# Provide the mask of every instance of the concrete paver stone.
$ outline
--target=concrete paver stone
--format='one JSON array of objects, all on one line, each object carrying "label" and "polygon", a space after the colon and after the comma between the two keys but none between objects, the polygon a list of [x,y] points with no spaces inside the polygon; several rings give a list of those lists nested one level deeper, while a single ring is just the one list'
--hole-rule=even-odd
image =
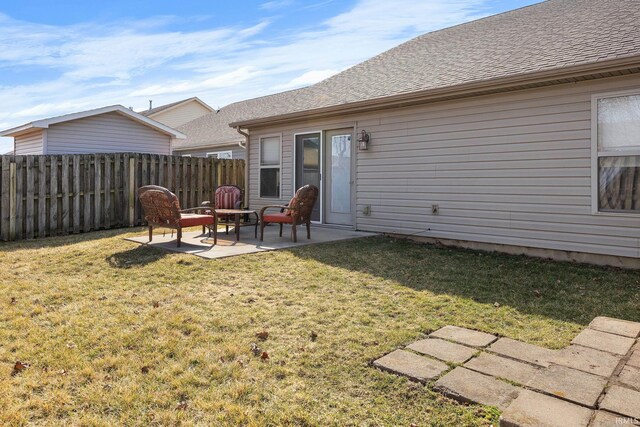
[{"label": "concrete paver stone", "polygon": [[562,366],[558,365],[553,365],[545,369],[533,378],[526,386],[539,390],[588,407],[595,408],[599,397],[602,393],[607,383],[606,378]]},{"label": "concrete paver stone", "polygon": [[435,338],[429,338],[417,341],[406,347],[412,350],[424,354],[452,363],[462,363],[470,359],[477,351],[477,349]]},{"label": "concrete paver stone", "polygon": [[640,369],[632,366],[626,365],[620,373],[618,378],[619,382],[636,389],[640,390]]},{"label": "concrete paver stone", "polygon": [[576,344],[587,347],[621,355],[626,355],[634,343],[634,339],[591,329],[585,329],[571,341],[572,344]]},{"label": "concrete paver stone", "polygon": [[464,366],[470,369],[489,375],[506,379],[523,385],[528,383],[532,378],[541,372],[542,368],[492,354],[483,352],[483,353],[467,362]]},{"label": "concrete paver stone", "polygon": [[601,331],[624,336],[634,338],[640,337],[640,322],[634,322],[601,316],[593,319],[589,326],[589,328]]},{"label": "concrete paver stone", "polygon": [[616,385],[610,387],[600,405],[600,408],[629,417],[640,419],[640,392]]},{"label": "concrete paver stone", "polygon": [[500,418],[500,427],[557,427],[561,426],[566,427],[586,427],[590,420],[593,411],[578,405],[545,395],[528,390],[523,390],[519,395],[502,414]]},{"label": "concrete paver stone", "polygon": [[598,350],[574,345],[572,345],[558,351],[552,361],[557,364],[605,377],[611,376],[622,357],[618,356]]},{"label": "concrete paver stone", "polygon": [[418,355],[414,353],[403,350],[396,350],[372,362],[373,366],[405,376],[417,381],[424,382],[437,378],[440,374],[448,369],[448,365],[442,362]]},{"label": "concrete paver stone", "polygon": [[636,345],[636,347],[633,352],[628,361],[627,360],[627,365],[635,367],[640,368],[640,345]]},{"label": "concrete paver stone", "polygon": [[477,403],[490,406],[494,406],[502,410],[506,408],[512,400],[516,398],[520,389],[517,387],[492,377],[481,374],[462,367],[456,367],[453,371],[449,372],[438,380],[435,385],[435,389],[440,392],[449,397],[462,402],[471,403]]},{"label": "concrete paver stone", "polygon": [[501,338],[491,345],[488,349],[490,351],[498,354],[544,367],[548,367],[552,358],[556,355],[556,351],[542,347],[507,338]]},{"label": "concrete paver stone", "polygon": [[494,335],[482,332],[450,325],[447,325],[435,331],[430,335],[431,337],[440,338],[475,347],[485,347],[499,338]]}]

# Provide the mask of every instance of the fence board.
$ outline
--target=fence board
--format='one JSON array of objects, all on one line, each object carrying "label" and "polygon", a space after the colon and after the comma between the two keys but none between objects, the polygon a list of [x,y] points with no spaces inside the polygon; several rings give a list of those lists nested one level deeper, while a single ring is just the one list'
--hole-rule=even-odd
[{"label": "fence board", "polygon": [[102,216],[103,212],[102,207],[102,160],[103,156],[95,155],[94,158],[94,166],[95,170],[94,179],[95,180],[94,187],[94,229],[99,230],[102,225]]},{"label": "fence board", "polygon": [[0,186],[1,195],[0,200],[0,233],[2,240],[9,241],[10,221],[10,188],[11,156],[3,156],[2,160],[0,164],[1,169]]},{"label": "fence board", "polygon": [[82,155],[84,175],[83,190],[83,231],[87,232],[91,230],[91,222],[92,218],[91,213],[91,186],[92,182],[91,175],[91,155]]},{"label": "fence board", "polygon": [[104,180],[103,184],[104,198],[104,217],[103,228],[109,229],[112,225],[112,188],[111,183],[112,167],[113,159],[111,155],[106,155],[104,158]]},{"label": "fence board", "polygon": [[123,210],[117,208],[123,206],[122,202],[122,189],[121,168],[123,159],[121,154],[115,154],[113,157],[113,187],[114,189],[112,201],[113,205],[113,216],[114,226],[123,226],[123,215],[122,217]]},{"label": "fence board", "polygon": [[58,161],[58,156],[50,156],[49,163],[50,164],[49,171],[49,198],[48,202],[49,208],[49,220],[48,235],[55,235],[58,230]]},{"label": "fence board", "polygon": [[26,160],[27,164],[26,173],[27,177],[26,196],[25,204],[26,214],[25,225],[26,239],[32,239],[35,235],[35,184],[38,171],[35,167],[35,156],[31,155],[28,155]]},{"label": "fence board", "polygon": [[205,158],[125,153],[116,154],[27,156],[0,156],[0,240],[16,240],[60,234],[75,233],[143,224],[142,213],[136,193],[140,186],[151,184],[165,186],[177,195],[182,207],[187,208],[199,205],[205,200],[213,200],[213,192],[218,185],[227,184],[244,185],[244,162],[236,160],[221,160]]},{"label": "fence board", "polygon": [[73,232],[76,233],[80,232],[81,224],[81,200],[80,196],[81,188],[81,171],[80,167],[81,161],[81,156],[73,156],[73,224]]},{"label": "fence board", "polygon": [[69,218],[70,214],[69,209],[70,196],[69,189],[69,179],[70,155],[63,155],[61,158],[61,211],[60,213],[62,226],[61,229],[63,234],[68,234],[69,230]]},{"label": "fence board", "polygon": [[24,216],[25,218],[24,206],[25,188],[26,188],[24,168],[25,159],[24,156],[15,156],[16,168],[16,202],[15,204],[16,208],[15,239],[20,240],[24,238]]},{"label": "fence board", "polygon": [[42,155],[38,157],[38,220],[37,237],[46,237],[46,232],[47,218],[46,214],[47,184],[47,170],[46,166],[47,157]]}]

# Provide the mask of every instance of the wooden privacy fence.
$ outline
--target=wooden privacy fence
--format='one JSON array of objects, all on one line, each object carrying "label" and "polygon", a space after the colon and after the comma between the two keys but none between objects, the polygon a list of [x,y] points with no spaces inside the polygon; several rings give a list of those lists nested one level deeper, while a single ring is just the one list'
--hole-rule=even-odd
[{"label": "wooden privacy fence", "polygon": [[114,154],[23,156],[1,156],[0,193],[0,239],[4,241],[26,239],[95,230],[141,225],[144,221],[136,190],[143,185],[155,184],[168,188],[178,196],[182,208],[199,206],[203,200],[213,200],[213,192],[218,185],[235,184],[244,189],[244,160],[237,160],[127,153]]}]

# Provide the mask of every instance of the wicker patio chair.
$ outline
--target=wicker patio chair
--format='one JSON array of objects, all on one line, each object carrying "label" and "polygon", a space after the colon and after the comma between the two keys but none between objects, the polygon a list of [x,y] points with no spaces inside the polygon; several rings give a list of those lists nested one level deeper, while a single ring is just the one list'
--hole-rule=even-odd
[{"label": "wicker patio chair", "polygon": [[[276,223],[280,225],[280,229],[279,236],[282,238],[283,224],[291,224],[292,228],[292,238],[293,242],[297,242],[297,236],[296,227],[300,224],[306,224],[307,234],[307,238],[311,239],[310,228],[312,210],[318,198],[319,191],[317,187],[312,185],[305,185],[298,190],[287,206],[274,205],[266,206],[262,208],[259,215],[260,221],[260,240],[263,241],[264,235],[264,227],[270,223]],[[280,213],[265,214],[265,211],[272,208],[280,208]]]},{"label": "wicker patio chair", "polygon": [[[241,188],[235,185],[221,185],[216,188],[214,195],[214,209],[241,209],[243,204],[243,198],[244,194]],[[220,225],[220,219],[226,227],[226,234],[229,234],[229,226],[234,219],[234,215],[218,215],[218,222]],[[211,201],[205,201],[201,204],[204,206],[211,206]]]},{"label": "wicker patio chair", "polygon": [[194,213],[202,210],[202,208],[180,209],[179,202],[177,196],[167,189],[163,187],[153,185],[149,185],[138,188],[138,196],[144,212],[144,219],[148,222],[149,230],[149,241],[152,241],[154,227],[168,228],[177,230],[177,246],[181,247],[182,229],[186,227],[201,226],[213,225],[214,221],[213,215],[200,214]]}]

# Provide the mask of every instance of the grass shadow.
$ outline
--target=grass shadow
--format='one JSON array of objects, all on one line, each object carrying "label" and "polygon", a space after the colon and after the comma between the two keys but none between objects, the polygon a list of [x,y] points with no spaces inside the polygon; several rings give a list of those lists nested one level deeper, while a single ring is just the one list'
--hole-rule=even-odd
[{"label": "grass shadow", "polygon": [[105,259],[111,267],[125,269],[146,265],[157,261],[169,255],[168,251],[155,248],[145,245],[141,245],[132,249],[112,254],[106,257]]},{"label": "grass shadow", "polygon": [[106,230],[93,231],[80,233],[57,236],[51,236],[39,238],[20,240],[9,242],[0,242],[0,252],[11,252],[28,249],[34,249],[62,247],[85,242],[88,240],[93,240],[109,238],[134,232],[138,232],[142,233],[146,230],[141,227],[136,227],[130,228],[118,228]]},{"label": "grass shadow", "polygon": [[513,307],[521,312],[586,325],[596,316],[602,315],[640,322],[640,271],[596,266],[487,252],[443,247],[384,237],[373,237],[326,245],[315,245],[291,249],[291,253],[300,258],[314,260],[330,266],[356,271],[396,283],[419,292],[423,291],[459,296],[484,304]]}]

